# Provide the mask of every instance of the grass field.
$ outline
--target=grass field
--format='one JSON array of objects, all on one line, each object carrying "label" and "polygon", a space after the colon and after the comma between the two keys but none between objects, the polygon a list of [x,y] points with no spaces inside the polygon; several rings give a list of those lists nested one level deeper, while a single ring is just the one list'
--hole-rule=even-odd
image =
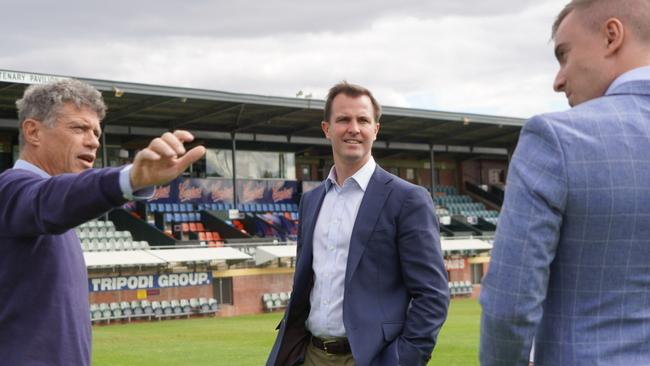
[{"label": "grass field", "polygon": [[[93,366],[190,365],[256,366],[263,365],[276,335],[275,327],[281,318],[281,313],[226,318],[201,318],[100,326],[93,327]],[[430,365],[461,366],[478,365],[477,357],[479,333],[480,308],[476,300],[460,299],[451,301],[449,317],[442,329]]]}]

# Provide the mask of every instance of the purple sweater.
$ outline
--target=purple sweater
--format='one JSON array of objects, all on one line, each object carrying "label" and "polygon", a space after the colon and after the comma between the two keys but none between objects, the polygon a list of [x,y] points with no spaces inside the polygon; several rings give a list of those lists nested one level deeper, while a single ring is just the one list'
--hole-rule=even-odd
[{"label": "purple sweater", "polygon": [[80,174],[65,174],[50,178],[44,178],[30,171],[18,169],[9,169],[0,175],[0,365],[90,365],[91,335],[86,268],[82,251],[74,227],[98,216],[110,209],[125,203],[119,184],[120,167],[119,168],[91,169]]}]

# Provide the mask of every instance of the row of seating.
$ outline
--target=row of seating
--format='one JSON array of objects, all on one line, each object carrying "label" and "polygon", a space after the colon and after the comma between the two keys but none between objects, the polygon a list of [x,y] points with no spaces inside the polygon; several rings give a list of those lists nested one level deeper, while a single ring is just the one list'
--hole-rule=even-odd
[{"label": "row of seating", "polygon": [[165,213],[184,213],[194,211],[194,205],[191,203],[148,203],[147,206],[148,211],[152,213],[158,212]]},{"label": "row of seating", "polygon": [[289,299],[290,301],[291,292],[280,292],[278,293],[267,293],[263,294],[262,299],[263,305],[267,311],[272,311],[278,309],[284,308],[288,305]]},{"label": "row of seating", "polygon": [[452,296],[459,295],[470,295],[473,291],[473,287],[470,281],[451,281],[453,282],[449,282],[449,286],[450,292]]},{"label": "row of seating", "polygon": [[191,203],[148,203],[147,206],[148,212],[153,213],[189,213],[195,211],[207,210],[220,211],[225,211],[236,208],[245,212],[298,212],[298,205],[294,203],[248,203],[240,204],[236,207],[231,203],[198,203],[196,206]]},{"label": "row of seating", "polygon": [[249,204],[240,204],[238,208],[240,211],[247,212],[298,212],[298,205],[294,203],[266,204],[268,203],[251,203]]},{"label": "row of seating", "polygon": [[487,210],[461,209],[460,210],[456,209],[457,210],[450,210],[450,213],[454,215],[462,215],[467,217],[471,216],[487,218],[497,218],[499,214],[497,211],[491,210]]},{"label": "row of seating", "polygon": [[438,193],[446,195],[458,195],[457,190],[455,187],[449,186],[436,186],[435,188],[435,192]]},{"label": "row of seating", "polygon": [[485,210],[485,205],[482,203],[477,202],[474,202],[470,203],[448,203],[444,206],[451,210]]},{"label": "row of seating", "polygon": [[92,220],[78,226],[77,228],[79,229],[94,228],[110,228],[114,230],[115,228],[114,223],[111,221],[97,220]]},{"label": "row of seating", "polygon": [[164,213],[163,219],[165,223],[183,223],[201,221],[201,216],[199,212],[190,212],[188,213]]},{"label": "row of seating", "polygon": [[118,251],[139,250],[149,249],[149,243],[146,241],[136,241],[120,239],[85,239],[81,241],[81,246],[84,252]]},{"label": "row of seating", "polygon": [[135,300],[130,302],[125,301],[121,302],[103,303],[90,305],[90,317],[93,322],[127,319],[144,317],[161,319],[160,318],[175,316],[189,316],[195,314],[210,314],[218,311],[218,304],[216,300],[212,298],[192,298],[188,299],[178,299],[158,301],[151,301],[145,300],[139,301]]},{"label": "row of seating", "polygon": [[93,228],[90,229],[88,228],[81,229],[77,228],[76,231],[78,236],[80,240],[89,239],[109,239],[113,238],[118,239],[125,239],[132,240],[132,234],[128,231],[123,231],[109,230]]},{"label": "row of seating", "polygon": [[435,199],[435,203],[438,205],[443,205],[457,203],[472,203],[472,198],[466,195],[442,195],[440,196],[436,196]]}]

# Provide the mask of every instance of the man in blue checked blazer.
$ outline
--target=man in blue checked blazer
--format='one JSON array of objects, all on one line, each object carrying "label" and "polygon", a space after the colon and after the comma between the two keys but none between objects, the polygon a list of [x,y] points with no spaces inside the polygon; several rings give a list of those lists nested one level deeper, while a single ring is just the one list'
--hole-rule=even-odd
[{"label": "man in blue checked blazer", "polygon": [[368,89],[348,83],[339,83],[330,90],[326,103],[322,130],[332,146],[335,165],[324,183],[303,195],[300,206],[300,223],[296,269],[291,300],[281,325],[266,366],[423,366],[427,364],[446,316],[449,299],[447,278],[443,262],[439,238],[439,230],[431,197],[427,191],[390,174],[377,165],[371,155],[371,148],[379,129],[380,107]]},{"label": "man in blue checked blazer", "polygon": [[534,341],[534,365],[608,365],[650,365],[650,65],[650,3],[646,0],[574,0],[561,11],[553,27],[556,57],[561,65],[554,84],[555,91],[565,92],[572,110],[533,117],[524,126],[510,166],[504,205],[501,213],[489,270],[483,282],[480,360],[482,365],[526,365]]}]

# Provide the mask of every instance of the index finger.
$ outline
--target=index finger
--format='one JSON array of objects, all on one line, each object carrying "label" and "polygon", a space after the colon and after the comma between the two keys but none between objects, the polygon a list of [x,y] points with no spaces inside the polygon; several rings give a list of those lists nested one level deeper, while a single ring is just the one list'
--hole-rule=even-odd
[{"label": "index finger", "polygon": [[190,142],[194,140],[194,136],[189,132],[185,130],[175,130],[173,133],[180,141],[184,143],[186,142]]}]

